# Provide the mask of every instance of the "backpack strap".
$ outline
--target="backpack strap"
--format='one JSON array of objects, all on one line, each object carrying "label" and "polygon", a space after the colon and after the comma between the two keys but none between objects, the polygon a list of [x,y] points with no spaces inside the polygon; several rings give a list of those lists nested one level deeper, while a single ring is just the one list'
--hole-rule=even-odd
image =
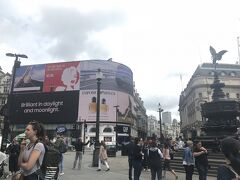
[{"label": "backpack strap", "polygon": [[238,174],[230,165],[226,164],[223,165],[231,171],[231,172],[235,174],[236,179],[240,179],[240,175],[238,175]]}]

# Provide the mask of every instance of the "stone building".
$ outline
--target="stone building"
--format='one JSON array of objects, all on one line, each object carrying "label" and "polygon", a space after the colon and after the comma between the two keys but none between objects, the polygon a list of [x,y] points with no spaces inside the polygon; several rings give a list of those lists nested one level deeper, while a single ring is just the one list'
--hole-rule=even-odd
[{"label": "stone building", "polygon": [[[5,73],[1,70],[1,66],[0,68],[0,109],[2,109],[2,108],[7,102],[8,92],[9,94],[11,81],[11,75],[9,73]],[[3,116],[0,116],[0,120],[1,128],[1,130],[3,126],[2,124],[3,120]]]},{"label": "stone building", "polygon": [[[181,126],[181,131],[185,138],[193,138],[196,136],[200,136],[201,132],[202,119],[201,112],[201,104],[212,101],[212,90],[209,86],[213,83],[214,77],[214,65],[211,63],[204,63],[199,65],[193,74],[186,87],[181,93],[179,103],[180,122]],[[216,70],[219,75],[220,82],[226,83],[223,90],[227,99],[239,101],[240,95],[240,65],[236,64],[216,64]]]}]

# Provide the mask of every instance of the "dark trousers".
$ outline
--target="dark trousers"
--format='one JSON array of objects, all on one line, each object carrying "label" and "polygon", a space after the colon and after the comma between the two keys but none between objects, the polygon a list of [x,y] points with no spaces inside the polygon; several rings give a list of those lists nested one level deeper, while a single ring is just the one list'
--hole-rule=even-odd
[{"label": "dark trousers", "polygon": [[139,180],[141,174],[142,168],[142,161],[140,160],[133,160],[134,175],[134,180]]},{"label": "dark trousers", "polygon": [[133,161],[130,157],[128,160],[129,166],[129,180],[132,180],[132,174],[133,164],[132,160]]},{"label": "dark trousers", "polygon": [[196,167],[198,171],[199,176],[199,180],[207,180],[208,165],[196,164]]},{"label": "dark trousers", "polygon": [[156,174],[157,176],[157,180],[162,180],[162,168],[160,167],[150,167],[151,171],[151,180],[156,180]]},{"label": "dark trousers", "polygon": [[186,174],[186,180],[192,180],[193,173],[194,171],[194,165],[184,165],[184,167]]}]

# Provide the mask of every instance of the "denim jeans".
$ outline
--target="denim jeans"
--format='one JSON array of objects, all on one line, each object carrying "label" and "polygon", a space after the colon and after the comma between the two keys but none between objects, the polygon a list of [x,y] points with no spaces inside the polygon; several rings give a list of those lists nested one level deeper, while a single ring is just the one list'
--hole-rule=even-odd
[{"label": "denim jeans", "polygon": [[76,151],[74,163],[73,168],[75,168],[77,163],[78,160],[78,167],[79,171],[81,168],[82,160],[83,152],[81,151]]},{"label": "denim jeans", "polygon": [[196,164],[196,167],[198,171],[199,176],[199,180],[206,180],[207,179],[208,165]]},{"label": "denim jeans", "polygon": [[61,160],[59,164],[59,172],[62,173],[63,171],[63,154],[61,154]]}]

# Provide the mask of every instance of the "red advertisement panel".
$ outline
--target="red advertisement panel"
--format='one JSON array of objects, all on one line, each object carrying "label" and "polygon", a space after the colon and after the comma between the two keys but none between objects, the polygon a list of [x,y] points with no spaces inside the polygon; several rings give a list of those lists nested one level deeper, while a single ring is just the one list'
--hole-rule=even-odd
[{"label": "red advertisement panel", "polygon": [[48,64],[46,65],[45,74],[45,79],[44,83],[43,92],[65,91],[68,91],[79,90],[80,84],[80,71],[79,73],[80,67],[80,62],[78,61],[76,62],[70,62],[58,63]]}]

